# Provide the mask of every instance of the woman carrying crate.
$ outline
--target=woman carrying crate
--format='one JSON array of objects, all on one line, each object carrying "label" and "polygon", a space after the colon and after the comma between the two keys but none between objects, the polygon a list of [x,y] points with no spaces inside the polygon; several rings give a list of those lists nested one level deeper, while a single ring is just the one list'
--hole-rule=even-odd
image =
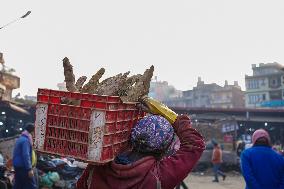
[{"label": "woman carrying crate", "polygon": [[[195,129],[191,127],[191,122],[188,116],[184,115],[179,116],[162,104],[148,97],[143,97],[141,107],[145,110],[152,114],[141,119],[132,129],[131,138],[132,149],[122,153],[115,158],[115,160],[104,165],[93,165],[89,164],[81,177],[77,183],[77,189],[172,189],[184,180],[197,162],[205,148],[203,137]],[[180,138],[180,147],[178,151],[172,155],[168,156],[174,148],[174,133]]]}]

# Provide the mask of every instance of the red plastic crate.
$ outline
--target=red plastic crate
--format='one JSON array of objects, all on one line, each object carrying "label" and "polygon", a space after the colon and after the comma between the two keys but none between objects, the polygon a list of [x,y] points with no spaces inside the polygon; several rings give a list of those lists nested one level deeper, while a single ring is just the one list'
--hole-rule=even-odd
[{"label": "red plastic crate", "polygon": [[[139,118],[143,117],[146,114],[136,108],[136,103],[123,103],[118,96],[103,96],[90,94],[76,93],[44,89],[38,89],[35,128],[35,149],[41,152],[51,154],[71,157],[93,163],[105,163],[113,160],[116,155],[127,146],[132,128]],[[71,101],[76,103],[72,105]]]}]

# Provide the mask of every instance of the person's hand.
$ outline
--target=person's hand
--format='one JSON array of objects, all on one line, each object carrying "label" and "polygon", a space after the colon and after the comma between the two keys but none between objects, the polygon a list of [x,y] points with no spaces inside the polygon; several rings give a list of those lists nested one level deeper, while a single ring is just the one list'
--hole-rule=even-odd
[{"label": "person's hand", "polygon": [[34,176],[34,174],[33,170],[30,170],[28,173],[29,178],[35,177]]}]

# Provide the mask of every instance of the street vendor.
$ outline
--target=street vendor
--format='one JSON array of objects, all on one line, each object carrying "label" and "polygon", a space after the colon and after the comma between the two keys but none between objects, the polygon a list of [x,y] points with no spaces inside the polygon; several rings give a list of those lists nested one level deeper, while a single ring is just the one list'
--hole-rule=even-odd
[{"label": "street vendor", "polygon": [[[133,127],[131,135],[131,141],[132,149],[126,151],[118,155],[113,161],[103,165],[93,165],[89,164],[81,177],[77,183],[77,189],[136,189],[172,189],[180,183],[187,176],[199,159],[205,147],[203,138],[200,133],[191,127],[191,122],[189,117],[185,115],[178,116],[162,104],[155,101],[155,107],[152,108],[148,96],[142,100],[142,107],[148,110],[151,114],[143,118]],[[170,156],[165,155],[174,148],[174,133],[180,138],[180,147],[178,151]],[[167,111],[158,111],[161,108]]]}]

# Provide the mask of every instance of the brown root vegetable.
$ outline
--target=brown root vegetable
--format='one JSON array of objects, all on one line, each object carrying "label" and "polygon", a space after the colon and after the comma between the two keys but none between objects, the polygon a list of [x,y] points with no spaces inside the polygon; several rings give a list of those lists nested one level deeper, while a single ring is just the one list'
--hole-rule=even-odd
[{"label": "brown root vegetable", "polygon": [[[71,92],[80,92],[93,94],[115,96],[120,96],[123,102],[136,102],[143,96],[148,95],[149,91],[151,79],[153,75],[154,69],[154,65],[145,71],[143,75],[139,74],[131,76],[128,76],[130,72],[129,71],[123,74],[121,73],[114,76],[106,79],[99,83],[99,81],[105,72],[105,68],[102,68],[94,74],[87,84],[83,85],[87,78],[86,76],[79,77],[75,85],[75,76],[73,73],[73,67],[66,56],[63,60],[64,73],[66,85],[67,90]],[[69,104],[71,103],[67,102]]]},{"label": "brown root vegetable", "polygon": [[89,93],[93,94],[99,83],[100,78],[102,77],[105,72],[105,70],[106,69],[102,68],[95,74],[94,74],[87,84],[86,83],[82,89],[82,92]]},{"label": "brown root vegetable", "polygon": [[73,73],[73,67],[70,63],[69,59],[66,56],[63,60],[64,73],[66,85],[67,90],[71,92],[74,92],[78,91],[76,87],[75,86],[75,75]]},{"label": "brown root vegetable", "polygon": [[95,89],[95,94],[103,95],[118,96],[119,91],[121,87],[125,85],[127,78],[130,72],[127,72],[123,74],[121,73],[115,76],[108,78],[104,80],[100,83],[99,84],[96,90]]},{"label": "brown root vegetable", "polygon": [[81,91],[84,83],[87,79],[87,77],[85,76],[81,76],[77,81],[75,85],[76,88],[80,91]]},{"label": "brown root vegetable", "polygon": [[148,94],[149,92],[150,85],[151,79],[153,75],[154,70],[154,66],[152,65],[149,70],[148,68],[141,77],[139,77],[138,81],[136,81],[135,85],[131,87],[130,88],[126,93],[127,93],[127,96],[123,96],[121,97],[122,101],[132,102],[136,102],[143,96]]}]

